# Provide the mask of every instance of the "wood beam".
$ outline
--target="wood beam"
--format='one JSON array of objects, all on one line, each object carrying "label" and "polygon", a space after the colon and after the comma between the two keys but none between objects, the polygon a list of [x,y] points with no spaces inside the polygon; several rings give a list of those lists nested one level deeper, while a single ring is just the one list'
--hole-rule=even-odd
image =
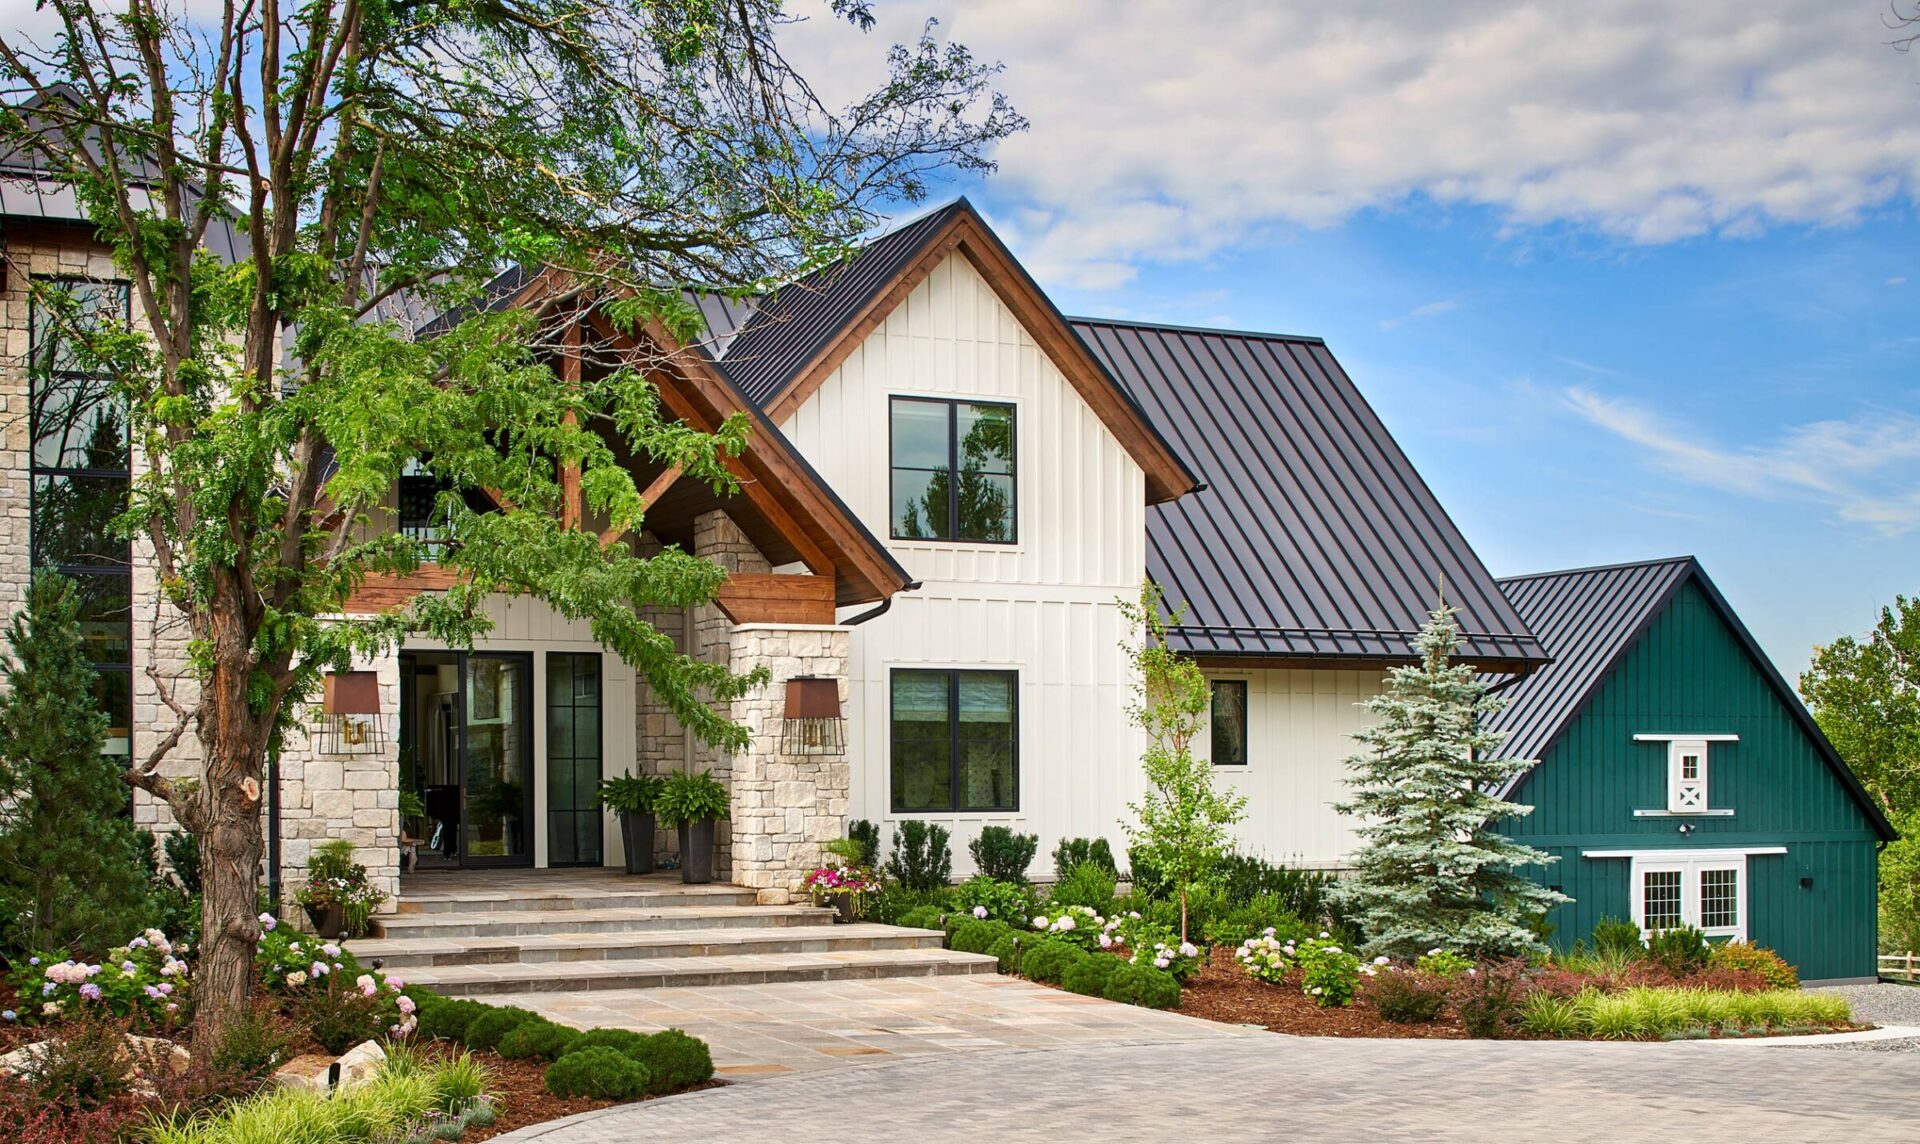
[{"label": "wood beam", "polygon": [[[663,471],[642,491],[643,512],[659,501],[679,478],[683,471],[675,465]],[[600,542],[603,547],[624,537],[628,530],[615,526],[611,526],[600,534]]]},{"label": "wood beam", "polygon": [[809,576],[768,573],[732,573],[716,595],[713,601],[734,624],[767,623],[831,625],[835,622],[835,589],[833,576]]},{"label": "wood beam", "polygon": [[416,596],[426,591],[444,591],[465,580],[465,575],[437,564],[422,564],[416,572],[408,576],[369,574],[348,600],[344,610],[352,614],[371,614],[406,605]]},{"label": "wood beam", "polygon": [[[580,528],[584,515],[582,502],[581,471],[578,464],[562,463],[559,472],[559,481],[562,491],[561,523],[564,529]],[[568,389],[578,391],[581,379],[581,326],[577,320],[570,320],[563,337],[563,345],[560,366],[561,379]],[[577,413],[570,409],[564,414],[564,423],[570,427],[578,425]]]}]

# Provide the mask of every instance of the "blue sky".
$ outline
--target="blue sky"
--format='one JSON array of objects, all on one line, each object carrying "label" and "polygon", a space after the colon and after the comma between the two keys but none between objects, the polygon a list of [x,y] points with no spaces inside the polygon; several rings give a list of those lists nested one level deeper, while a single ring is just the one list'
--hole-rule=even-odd
[{"label": "blue sky", "polygon": [[831,99],[871,79],[881,41],[912,37],[929,15],[949,37],[1006,66],[999,85],[1033,126],[998,149],[999,172],[935,191],[970,195],[1066,312],[1314,334],[1325,338],[1496,574],[1695,553],[1790,679],[1804,667],[1814,643],[1871,626],[1879,604],[1920,589],[1920,58],[1894,50],[1885,0],[1751,0],[1736,10],[1684,0],[1596,0],[1569,24],[1556,6],[1516,0],[1384,0],[1361,7],[1289,0],[1197,6],[1168,0],[880,0],[875,35],[860,38],[819,19],[794,29],[791,49]]}]

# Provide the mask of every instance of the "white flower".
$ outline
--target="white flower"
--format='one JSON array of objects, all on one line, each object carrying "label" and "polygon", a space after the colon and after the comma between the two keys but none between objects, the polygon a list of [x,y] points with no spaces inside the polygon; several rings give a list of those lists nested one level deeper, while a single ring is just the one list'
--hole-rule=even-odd
[{"label": "white flower", "polygon": [[1197,947],[1189,942],[1182,942],[1179,948],[1179,953],[1184,957],[1196,957],[1198,953]]},{"label": "white flower", "polygon": [[1112,938],[1107,933],[1101,933],[1097,939],[1099,944],[1102,949],[1110,948],[1114,943]]},{"label": "white flower", "polygon": [[1076,928],[1074,919],[1069,915],[1062,915],[1056,924],[1057,928],[1064,932],[1072,931]]},{"label": "white flower", "polygon": [[374,978],[369,974],[363,973],[356,978],[355,983],[356,988],[369,993],[375,989],[376,985]]},{"label": "white flower", "polygon": [[1049,921],[1043,914],[1032,918],[1032,927],[1038,929],[1044,929],[1048,927]]},{"label": "white flower", "polygon": [[1384,966],[1389,964],[1389,958],[1383,955],[1375,958],[1373,964],[1377,966]]},{"label": "white flower", "polygon": [[263,912],[258,916],[257,920],[265,931],[271,932],[277,927],[277,920],[271,913]]},{"label": "white flower", "polygon": [[1428,956],[1439,956],[1444,950],[1440,947],[1434,947],[1428,951]]},{"label": "white flower", "polygon": [[1154,959],[1153,963],[1156,968],[1163,969],[1168,968],[1169,960],[1165,957],[1159,957]]},{"label": "white flower", "polygon": [[1326,939],[1330,938],[1330,932],[1324,930],[1319,933],[1319,937],[1322,939]]}]

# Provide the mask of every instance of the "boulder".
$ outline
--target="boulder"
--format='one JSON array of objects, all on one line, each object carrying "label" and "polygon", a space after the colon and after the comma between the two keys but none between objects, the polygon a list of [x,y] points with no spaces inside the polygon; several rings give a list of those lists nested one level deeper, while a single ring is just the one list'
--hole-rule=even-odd
[{"label": "boulder", "polygon": [[[310,1054],[294,1058],[276,1070],[272,1079],[279,1086],[325,1093],[334,1082],[341,1091],[353,1088],[372,1080],[384,1063],[386,1055],[381,1047],[372,1040],[356,1046],[338,1058],[322,1054]],[[332,1071],[337,1062],[339,1067],[337,1083],[332,1078]]]}]

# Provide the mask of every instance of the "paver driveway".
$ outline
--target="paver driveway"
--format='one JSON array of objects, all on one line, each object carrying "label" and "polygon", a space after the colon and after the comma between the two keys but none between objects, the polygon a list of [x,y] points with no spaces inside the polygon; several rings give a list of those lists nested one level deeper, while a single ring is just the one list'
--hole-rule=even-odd
[{"label": "paver driveway", "polygon": [[1265,1035],[1154,1045],[1086,1045],[1036,1051],[1005,1050],[952,1055],[839,1071],[830,1077],[783,1077],[613,1109],[515,1132],[498,1141],[592,1144],[646,1140],[779,1140],[781,1144],[946,1140],[1203,1140],[1742,1141],[1914,1141],[1920,1134],[1920,1056],[1787,1050],[1746,1051],[1699,1044],[1533,1043],[1310,1039]]}]

